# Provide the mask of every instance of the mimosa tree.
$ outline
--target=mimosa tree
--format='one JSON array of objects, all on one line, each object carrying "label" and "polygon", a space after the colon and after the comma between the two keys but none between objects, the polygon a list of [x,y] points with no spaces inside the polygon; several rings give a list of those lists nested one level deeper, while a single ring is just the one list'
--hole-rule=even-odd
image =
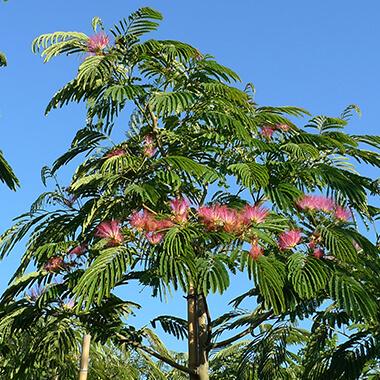
[{"label": "mimosa tree", "polygon": [[[353,161],[380,167],[380,137],[348,134],[343,130],[356,106],[349,106],[339,118],[319,116],[310,119],[303,128],[295,124],[296,118],[310,115],[300,107],[260,107],[254,102],[254,87],[248,83],[244,91],[232,85],[240,80],[238,75],[188,44],[172,40],[141,40],[145,34],[157,28],[162,14],[146,6],[120,22],[107,34],[99,17],[93,20],[94,36],[76,32],[59,32],[40,36],[33,43],[33,51],[42,53],[45,62],[60,54],[82,54],[84,59],[75,78],[55,94],[46,112],[72,102],[87,102],[87,125],[78,131],[68,152],[57,159],[52,169],[43,169],[43,179],[54,178],[58,169],[82,153],[87,156],[77,169],[68,188],[42,194],[32,207],[2,238],[1,253],[7,255],[19,240],[30,233],[25,255],[2,302],[4,308],[33,284],[50,284],[33,309],[36,314],[53,307],[57,310],[57,299],[73,299],[74,307],[69,311],[76,314],[96,340],[108,339],[142,351],[195,379],[209,379],[209,352],[228,346],[246,336],[255,335],[258,328],[270,322],[295,320],[319,314],[325,300],[330,300],[326,314],[334,326],[334,315],[344,313],[346,323],[364,322],[369,326],[377,321],[379,313],[373,268],[378,262],[378,247],[357,230],[357,218],[371,225],[380,211],[368,203],[368,194],[379,194],[378,181],[359,174]],[[188,363],[181,363],[159,350],[152,331],[146,328],[139,330],[121,322],[123,302],[112,294],[115,288],[128,285],[132,280],[152,289],[152,295],[164,298],[172,291],[184,292],[187,305],[187,320],[165,315],[154,318],[153,325],[160,323],[166,332],[188,340]],[[246,297],[253,297],[258,305],[252,312],[234,311],[213,320],[207,301],[210,293],[225,293],[239,270],[252,279],[252,287],[234,302],[237,306]],[[117,117],[130,103],[134,108],[125,141],[111,141],[111,132]],[[97,324],[89,315],[109,313],[113,302],[119,309]],[[264,367],[251,366],[254,378],[265,379]],[[221,339],[221,333],[235,331],[227,339]],[[36,271],[25,274],[30,264],[34,264]],[[9,317],[7,327],[16,326]]]}]

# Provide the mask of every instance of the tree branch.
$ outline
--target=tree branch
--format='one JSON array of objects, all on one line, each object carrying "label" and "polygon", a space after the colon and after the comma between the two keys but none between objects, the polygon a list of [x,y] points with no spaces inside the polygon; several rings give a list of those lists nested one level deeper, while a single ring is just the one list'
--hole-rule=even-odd
[{"label": "tree branch", "polygon": [[269,311],[261,316],[260,318],[253,323],[252,323],[250,327],[238,334],[230,338],[220,342],[214,343],[209,345],[208,350],[211,350],[217,348],[223,347],[234,342],[239,339],[240,339],[250,333],[263,322],[271,316],[273,315],[273,311]]},{"label": "tree branch", "polygon": [[119,339],[121,341],[126,343],[134,348],[138,348],[152,356],[153,356],[158,359],[161,360],[167,364],[183,372],[187,373],[191,375],[195,375],[195,372],[190,370],[189,368],[180,364],[169,358],[168,358],[145,346],[140,343],[132,341],[122,335],[118,333],[114,333]]}]

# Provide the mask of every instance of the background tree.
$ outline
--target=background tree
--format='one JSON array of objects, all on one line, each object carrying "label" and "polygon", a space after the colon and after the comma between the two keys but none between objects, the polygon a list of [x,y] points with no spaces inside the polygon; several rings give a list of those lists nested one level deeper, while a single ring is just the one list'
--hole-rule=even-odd
[{"label": "background tree", "polygon": [[[3,153],[0,149],[0,180],[7,185],[10,189],[15,190],[16,190],[16,186],[19,186],[19,182],[11,167],[6,160],[3,155]],[[0,67],[7,66],[7,61],[5,55],[0,50]]]},{"label": "background tree", "polygon": [[[59,297],[75,298],[75,314],[87,319],[86,330],[98,339],[108,339],[141,351],[189,375],[191,379],[207,379],[209,375],[209,355],[212,350],[223,348],[250,334],[255,337],[244,357],[252,363],[250,376],[262,377],[280,373],[286,378],[296,373],[286,369],[279,371],[278,363],[288,363],[291,351],[278,349],[268,371],[264,372],[265,351],[277,346],[286,347],[288,337],[296,335],[299,342],[305,341],[294,331],[286,333],[287,326],[256,332],[269,322],[275,326],[318,314],[326,299],[331,302],[326,315],[342,312],[346,317],[345,323],[363,323],[368,334],[377,322],[378,306],[374,273],[379,249],[356,229],[355,217],[372,224],[380,210],[368,204],[368,194],[379,194],[378,182],[359,174],[347,158],[380,167],[378,151],[380,140],[377,136],[353,136],[342,132],[355,106],[348,107],[340,118],[317,116],[307,123],[314,133],[309,133],[289,120],[309,113],[297,107],[259,107],[254,102],[252,84],[243,91],[231,85],[239,75],[190,46],[177,41],[141,40],[143,35],[156,29],[160,14],[149,8],[142,8],[112,28],[113,45],[99,18],[93,19],[94,37],[75,32],[43,35],[33,42],[33,51],[42,51],[46,61],[59,54],[87,54],[79,68],[77,77],[55,94],[46,111],[73,102],[87,101],[88,126],[78,131],[69,150],[54,163],[52,170],[44,168],[44,182],[79,154],[86,153],[87,158],[76,170],[69,188],[44,193],[2,238],[1,254],[5,255],[29,232],[30,236],[22,262],[14,277],[15,281],[3,296],[2,308],[12,307],[15,298],[34,284],[50,284],[46,296],[54,302]],[[157,316],[152,322],[178,338],[187,338],[189,348],[187,365],[165,352],[148,328],[138,330],[110,319],[101,336],[95,318],[87,318],[114,299],[113,290],[134,280],[152,288],[153,295],[164,297],[173,290],[181,290],[186,295],[188,315],[187,321],[174,316]],[[212,321],[207,301],[209,292],[222,294],[230,285],[230,278],[238,271],[246,272],[254,287],[233,302],[237,308],[244,299],[254,297],[258,307],[252,312],[233,311]],[[126,140],[115,144],[110,136],[115,118],[127,105],[129,100],[135,107]],[[373,353],[363,362],[352,362],[359,373]],[[31,262],[37,267],[35,272],[24,275]],[[322,370],[328,374],[333,362],[329,360]],[[222,334],[232,330],[236,334],[221,340]],[[50,306],[48,302],[41,304],[41,311]],[[264,345],[267,340],[274,343],[268,348]],[[251,360],[250,353],[259,353]],[[305,365],[312,377],[314,372]]]}]

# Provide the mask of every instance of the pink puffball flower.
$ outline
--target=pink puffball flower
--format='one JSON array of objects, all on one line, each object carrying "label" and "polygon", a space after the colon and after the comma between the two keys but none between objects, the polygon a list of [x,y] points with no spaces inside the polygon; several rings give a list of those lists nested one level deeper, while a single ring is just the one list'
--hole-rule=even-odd
[{"label": "pink puffball flower", "polygon": [[96,55],[100,55],[105,54],[101,51],[110,43],[111,38],[103,33],[102,34],[101,32],[94,35],[90,36],[86,44],[88,52],[92,55],[92,54]]},{"label": "pink puffball flower", "polygon": [[110,158],[116,156],[122,156],[126,155],[126,152],[122,149],[117,149],[107,155],[107,158]]},{"label": "pink puffball flower", "polygon": [[146,235],[146,237],[148,240],[152,245],[156,245],[162,242],[164,238],[165,234],[161,232],[148,232]]},{"label": "pink puffball flower", "polygon": [[133,211],[131,216],[130,219],[130,223],[132,227],[137,229],[140,233],[141,232],[145,229],[147,213],[145,210],[143,213],[143,215],[142,215],[137,211]]},{"label": "pink puffball flower", "polygon": [[61,269],[63,269],[64,263],[61,257],[54,257],[49,259],[48,260],[46,264],[43,268],[43,269],[48,271],[51,272],[56,272],[60,270]]},{"label": "pink puffball flower", "polygon": [[87,248],[88,247],[84,244],[83,244],[79,246],[78,246],[71,250],[70,254],[70,258],[71,257],[75,256],[73,255],[80,256],[86,252]]},{"label": "pink puffball flower", "polygon": [[110,247],[111,246],[115,246],[120,245],[124,238],[121,234],[120,231],[120,222],[115,220],[111,220],[113,221],[102,222],[97,228],[97,233],[96,231],[95,236],[103,238],[108,239]]},{"label": "pink puffball flower", "polygon": [[240,215],[236,210],[227,208],[227,206],[223,205],[225,206],[220,206],[216,207],[216,211],[219,218],[222,224],[224,231],[229,232],[227,233],[239,232],[241,229],[243,225],[242,220]]},{"label": "pink puffball flower", "polygon": [[358,251],[362,251],[362,249],[356,241],[353,242],[355,243],[353,243],[356,250]]},{"label": "pink puffball flower", "polygon": [[172,207],[172,212],[174,216],[174,220],[179,223],[182,223],[187,219],[189,206],[188,202],[182,197],[182,198],[172,200],[169,202],[171,207]]},{"label": "pink puffball flower", "polygon": [[32,301],[36,301],[37,298],[44,293],[44,288],[40,285],[38,285],[34,287],[29,290],[28,295]]},{"label": "pink puffball flower", "polygon": [[296,230],[285,230],[285,232],[279,235],[279,240],[278,245],[281,250],[294,248],[299,242],[301,238],[301,232]]},{"label": "pink puffball flower", "polygon": [[338,205],[335,209],[335,213],[334,214],[335,218],[342,222],[346,222],[350,220],[352,216],[351,213],[351,211],[347,208],[339,206]]},{"label": "pink puffball flower", "polygon": [[254,206],[246,205],[243,210],[242,213],[243,218],[245,223],[248,224],[252,223],[257,224],[259,224],[265,222],[267,217],[269,213],[269,209],[265,207],[261,206]]},{"label": "pink puffball flower", "polygon": [[261,136],[268,139],[272,138],[274,132],[272,128],[268,126],[265,126],[261,128],[260,133]]},{"label": "pink puffball flower", "polygon": [[324,256],[324,251],[322,249],[318,248],[319,249],[315,249],[313,253],[314,257],[316,257],[318,259],[322,259]]},{"label": "pink puffball flower", "polygon": [[250,255],[253,260],[257,260],[263,253],[263,248],[255,243],[251,243],[251,249],[249,253]]},{"label": "pink puffball flower", "polygon": [[154,155],[156,151],[156,149],[154,146],[152,137],[150,135],[146,135],[145,137],[144,152],[145,156],[150,157]]},{"label": "pink puffball flower", "polygon": [[283,130],[285,132],[289,131],[292,128],[289,125],[285,124],[281,123],[283,124],[276,125],[276,129],[281,130]]},{"label": "pink puffball flower", "polygon": [[219,214],[217,210],[218,206],[213,207],[209,207],[205,206],[203,207],[199,207],[198,214],[201,219],[201,223],[205,225],[208,230],[215,230],[220,227],[222,226],[222,222],[220,218]]},{"label": "pink puffball flower", "polygon": [[335,201],[331,198],[323,196],[317,196],[316,199],[317,197],[318,210],[322,211],[327,213],[332,211],[334,209],[335,205]]},{"label": "pink puffball flower", "polygon": [[74,303],[74,299],[72,297],[70,300],[63,305],[63,309],[69,310],[73,309],[75,305]]},{"label": "pink puffball flower", "polygon": [[296,204],[303,210],[309,211],[318,209],[318,199],[316,196],[312,195],[303,195],[302,198],[296,201]]}]

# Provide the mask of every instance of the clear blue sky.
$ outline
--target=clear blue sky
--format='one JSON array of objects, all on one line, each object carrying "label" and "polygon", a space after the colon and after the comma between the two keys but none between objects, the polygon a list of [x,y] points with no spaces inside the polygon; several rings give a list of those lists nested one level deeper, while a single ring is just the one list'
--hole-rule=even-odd
[{"label": "clear blue sky", "polygon": [[[54,160],[67,150],[76,130],[84,126],[85,112],[83,103],[52,111],[48,116],[44,116],[45,107],[55,92],[75,76],[79,62],[73,57],[59,57],[44,65],[40,57],[32,54],[30,47],[32,40],[39,35],[56,31],[79,31],[92,34],[91,19],[97,15],[109,27],[141,6],[150,6],[160,11],[164,17],[158,32],[151,34],[152,38],[182,40],[216,57],[219,62],[235,70],[243,79],[242,89],[247,82],[252,82],[257,89],[256,100],[259,104],[276,106],[291,105],[303,107],[314,115],[321,114],[337,117],[348,104],[356,104],[362,109],[362,118],[354,117],[347,130],[348,133],[378,134],[378,124],[380,77],[380,25],[378,19],[380,12],[380,1],[328,0],[313,1],[297,0],[238,0],[234,1],[206,0],[181,1],[167,0],[156,1],[74,0],[61,1],[11,0],[6,3],[0,2],[0,50],[6,54],[9,66],[0,70],[0,147],[21,181],[21,188],[15,193],[0,185],[1,205],[0,232],[9,227],[13,218],[26,211],[39,194],[45,190],[40,180],[40,169],[46,165],[51,166]],[[10,257],[0,263],[0,292],[4,289],[22,254],[23,248],[20,244]],[[231,287],[231,296],[247,290],[247,282],[239,278]],[[69,182],[73,166],[63,170],[61,176],[63,186]],[[174,312],[179,307],[178,300],[170,303],[171,310],[162,309],[163,314]],[[123,133],[126,123],[125,119],[115,127],[116,133]],[[380,174],[373,169],[364,174],[376,177]],[[184,316],[184,309],[177,314]],[[135,300],[132,292],[130,299]],[[300,125],[308,121],[301,120]]]}]

